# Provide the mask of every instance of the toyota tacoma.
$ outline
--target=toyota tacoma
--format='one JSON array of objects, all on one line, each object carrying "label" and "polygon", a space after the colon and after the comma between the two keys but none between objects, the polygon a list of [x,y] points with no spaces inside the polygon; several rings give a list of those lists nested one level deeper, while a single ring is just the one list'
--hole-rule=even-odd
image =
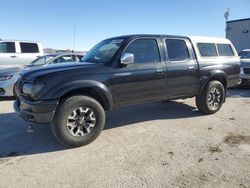
[{"label": "toyota tacoma", "polygon": [[105,124],[105,111],[110,111],[120,107],[135,104],[158,101],[181,99],[195,97],[197,107],[199,111],[205,114],[212,114],[217,112],[222,106],[225,101],[227,88],[237,84],[240,80],[240,62],[236,50],[230,41],[224,38],[202,37],[191,37],[164,35],[129,35],[107,39],[99,43],[88,52],[83,58],[81,64],[59,64],[22,72],[18,80],[15,85],[15,94],[17,98],[14,105],[15,110],[21,117],[30,122],[37,123],[50,123],[54,136],[63,144],[70,147],[75,147],[85,145],[96,139],[103,129]]}]

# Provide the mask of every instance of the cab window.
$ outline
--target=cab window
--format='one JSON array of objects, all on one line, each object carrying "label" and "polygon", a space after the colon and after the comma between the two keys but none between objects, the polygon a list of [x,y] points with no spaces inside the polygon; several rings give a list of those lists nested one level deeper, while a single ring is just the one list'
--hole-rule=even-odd
[{"label": "cab window", "polygon": [[158,45],[156,40],[154,39],[138,39],[134,41],[125,49],[124,53],[132,53],[134,56],[134,63],[145,63],[160,62],[160,57]]},{"label": "cab window", "polygon": [[185,41],[180,39],[166,39],[166,43],[167,49],[168,57],[170,61],[183,61],[189,59],[189,54],[187,46]]},{"label": "cab window", "polygon": [[20,42],[21,53],[39,53],[39,49],[37,44],[35,43],[30,43]]},{"label": "cab window", "polygon": [[0,43],[0,53],[15,53],[16,51],[15,47],[15,43],[13,42],[4,42]]}]

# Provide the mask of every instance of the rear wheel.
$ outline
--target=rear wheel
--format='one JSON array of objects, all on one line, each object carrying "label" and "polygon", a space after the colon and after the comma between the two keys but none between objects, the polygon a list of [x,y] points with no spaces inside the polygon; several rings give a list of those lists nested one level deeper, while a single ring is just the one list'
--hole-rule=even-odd
[{"label": "rear wheel", "polygon": [[200,112],[207,114],[212,114],[217,112],[222,106],[225,100],[225,89],[221,82],[217,81],[210,81],[204,89],[200,95],[196,96],[196,105]]},{"label": "rear wheel", "polygon": [[73,96],[64,100],[60,103],[58,108],[55,114],[52,124],[52,131],[55,137],[63,144],[70,147],[75,147],[82,146],[88,144],[93,141],[98,137],[102,130],[104,126],[105,122],[105,112],[102,106],[94,99],[90,97],[86,96]]}]

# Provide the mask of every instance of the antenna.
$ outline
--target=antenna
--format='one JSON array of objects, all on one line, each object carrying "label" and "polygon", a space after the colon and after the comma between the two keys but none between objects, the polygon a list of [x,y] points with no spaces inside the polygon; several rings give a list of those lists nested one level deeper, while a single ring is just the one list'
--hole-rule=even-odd
[{"label": "antenna", "polygon": [[229,7],[225,13],[224,12],[224,17],[226,21],[228,21],[230,10],[230,9]]},{"label": "antenna", "polygon": [[75,49],[75,40],[76,28],[76,24],[74,24],[74,28],[73,41],[73,52]]},{"label": "antenna", "polygon": [[230,9],[229,7],[225,13],[224,12],[225,24],[225,32],[227,36],[227,29],[228,31],[227,24],[228,19],[229,17]]}]

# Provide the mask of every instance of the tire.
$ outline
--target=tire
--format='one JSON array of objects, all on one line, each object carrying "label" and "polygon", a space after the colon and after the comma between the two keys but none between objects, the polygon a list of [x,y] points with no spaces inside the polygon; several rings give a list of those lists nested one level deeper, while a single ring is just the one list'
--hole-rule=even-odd
[{"label": "tire", "polygon": [[77,147],[81,146],[86,145],[94,141],[99,135],[103,129],[105,124],[105,112],[102,106],[94,99],[90,97],[86,96],[78,95],[80,96],[72,96],[63,100],[59,105],[56,111],[51,125],[52,131],[57,140],[67,147]]},{"label": "tire", "polygon": [[199,111],[205,114],[213,114],[220,110],[225,100],[225,89],[221,82],[217,81],[210,81],[205,87],[202,92],[201,94],[196,96],[196,105]]}]

